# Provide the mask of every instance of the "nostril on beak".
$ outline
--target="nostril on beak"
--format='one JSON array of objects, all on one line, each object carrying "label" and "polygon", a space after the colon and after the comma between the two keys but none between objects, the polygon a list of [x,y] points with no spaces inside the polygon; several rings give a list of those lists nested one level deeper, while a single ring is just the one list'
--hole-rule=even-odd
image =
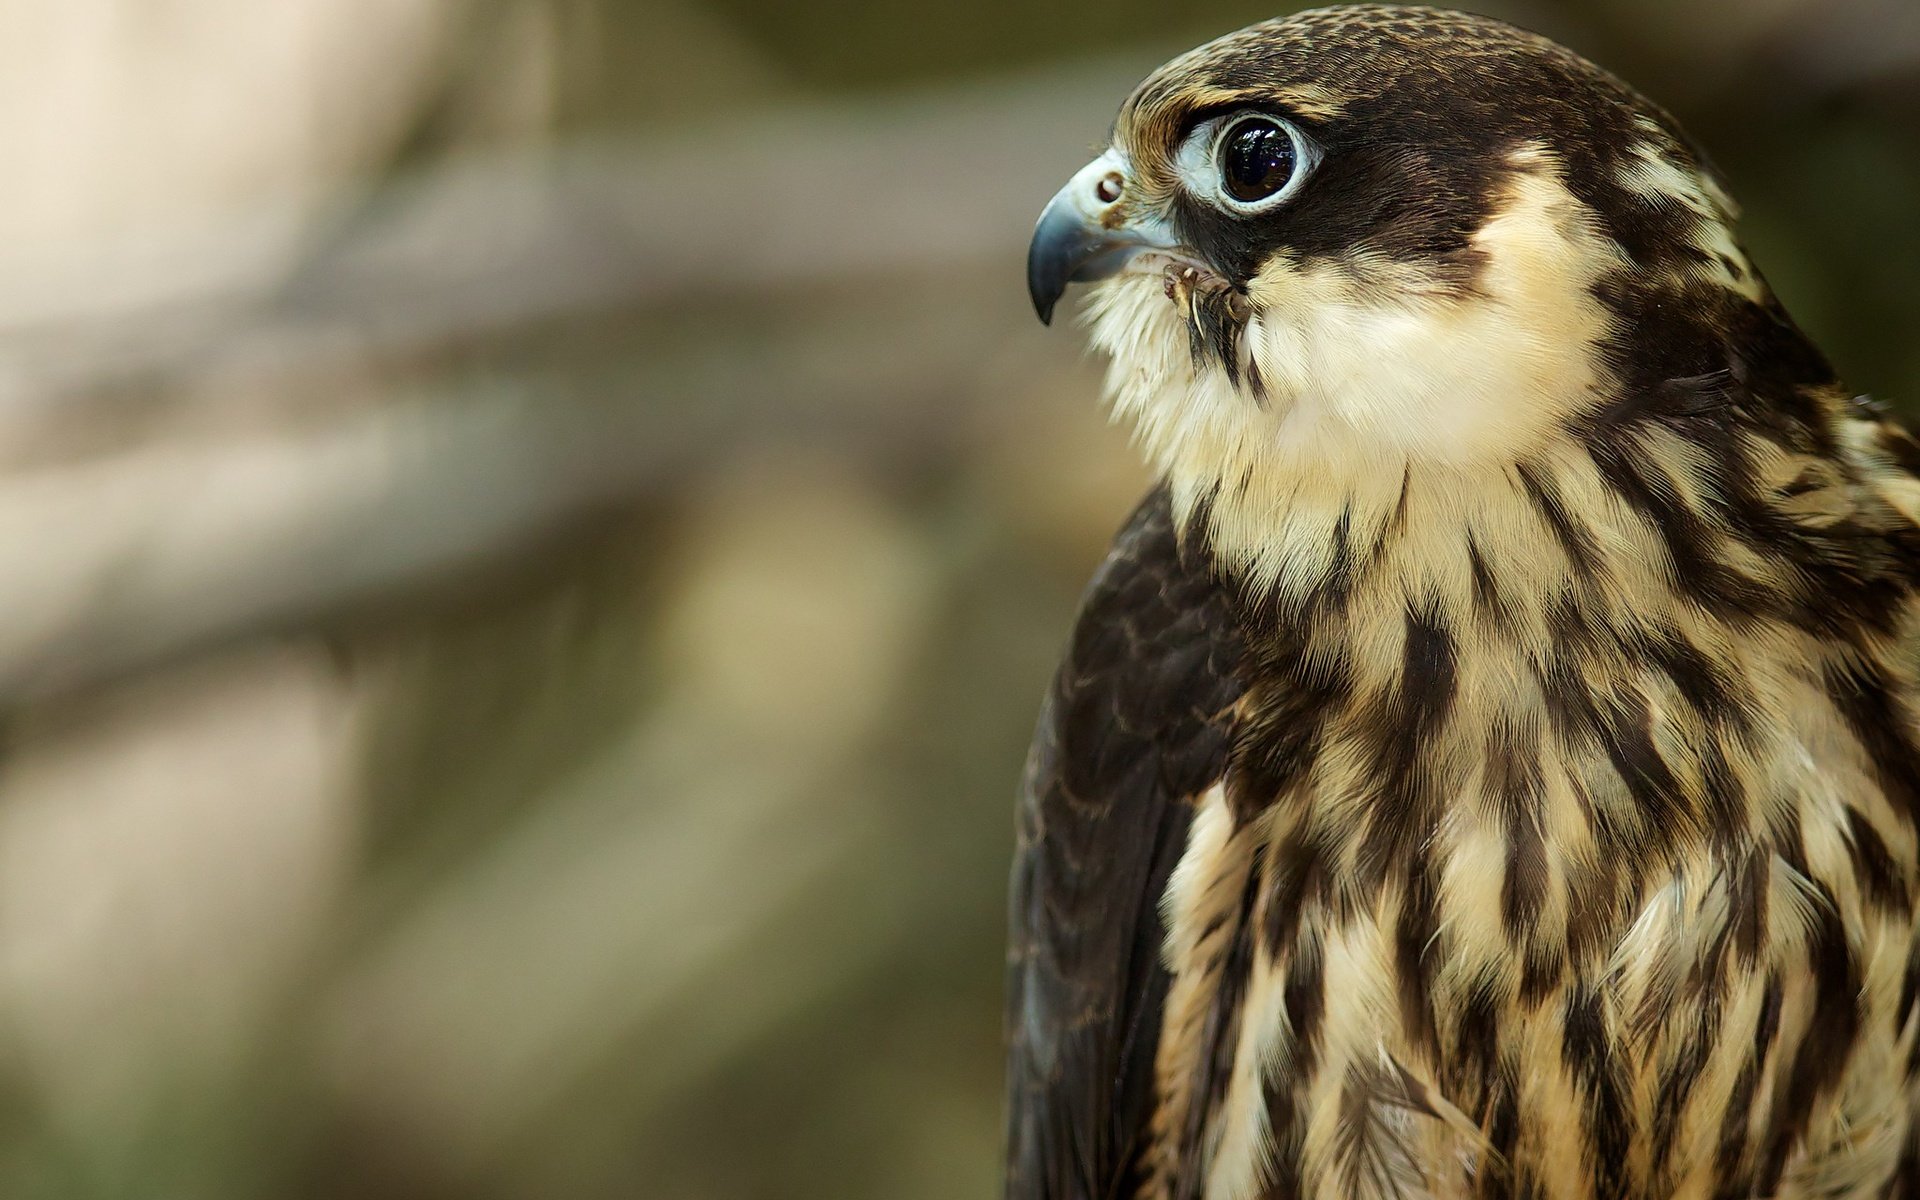
[{"label": "nostril on beak", "polygon": [[1103,204],[1112,204],[1121,197],[1124,187],[1124,178],[1119,172],[1107,172],[1096,184],[1096,196]]}]

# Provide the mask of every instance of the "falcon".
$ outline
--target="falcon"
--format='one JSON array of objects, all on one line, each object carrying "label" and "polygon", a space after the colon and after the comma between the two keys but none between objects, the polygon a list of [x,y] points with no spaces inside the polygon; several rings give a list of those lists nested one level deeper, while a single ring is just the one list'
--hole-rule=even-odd
[{"label": "falcon", "polygon": [[1028,284],[1042,320],[1081,281],[1092,341],[1112,361],[1105,391],[1159,475],[1090,584],[1026,766],[1010,901],[1008,1200],[1277,1200],[1298,1197],[1883,1197],[1920,1191],[1915,905],[1920,778],[1915,658],[1920,446],[1845,389],[1748,260],[1724,181],[1671,117],[1616,78],[1550,41],[1480,16],[1415,8],[1338,7],[1255,25],[1172,60],[1125,99],[1106,148],[1047,204],[1032,238]]}]

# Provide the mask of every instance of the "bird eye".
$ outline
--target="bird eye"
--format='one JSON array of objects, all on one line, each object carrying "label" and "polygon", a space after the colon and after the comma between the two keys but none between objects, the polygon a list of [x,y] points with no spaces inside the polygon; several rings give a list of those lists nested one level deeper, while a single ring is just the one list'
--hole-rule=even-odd
[{"label": "bird eye", "polygon": [[1174,156],[1174,169],[1187,194],[1239,217],[1251,217],[1287,204],[1321,163],[1323,152],[1316,141],[1284,116],[1265,111],[1242,110],[1207,119],[1189,130]]},{"label": "bird eye", "polygon": [[1296,176],[1300,158],[1299,148],[1291,131],[1274,119],[1253,116],[1228,127],[1218,144],[1218,166],[1223,189],[1234,201],[1245,204],[1261,201],[1281,192]]}]

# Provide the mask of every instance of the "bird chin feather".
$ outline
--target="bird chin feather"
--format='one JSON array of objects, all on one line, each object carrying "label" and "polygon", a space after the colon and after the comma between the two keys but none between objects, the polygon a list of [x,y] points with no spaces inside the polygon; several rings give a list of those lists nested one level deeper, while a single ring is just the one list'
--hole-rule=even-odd
[{"label": "bird chin feather", "polygon": [[[1159,273],[1125,273],[1098,286],[1087,309],[1094,344],[1111,358],[1106,390],[1115,418],[1130,422],[1152,462],[1170,477],[1177,505],[1214,502],[1214,516],[1249,531],[1269,528],[1312,487],[1338,494],[1398,487],[1407,470],[1492,471],[1542,449],[1604,394],[1605,381],[1594,350],[1610,318],[1593,294],[1592,281],[1620,263],[1619,252],[1593,232],[1550,156],[1516,157],[1507,196],[1473,240],[1484,265],[1472,290],[1449,289],[1419,265],[1356,253],[1338,261],[1303,264],[1283,255],[1267,263],[1240,294],[1217,288],[1169,287]],[[1232,301],[1224,330],[1208,326],[1211,307]],[[1226,514],[1222,504],[1243,502],[1254,512]]]},{"label": "bird chin feather", "polygon": [[[1259,416],[1272,416],[1269,406],[1253,397],[1248,380],[1260,377],[1258,369],[1231,374],[1211,355],[1194,351],[1199,338],[1190,293],[1170,295],[1160,276],[1128,272],[1093,289],[1086,311],[1093,344],[1109,358],[1105,393],[1114,418],[1129,424],[1151,462],[1171,479],[1181,510],[1218,483],[1220,465],[1234,461],[1265,439]],[[1244,327],[1234,343],[1242,354],[1251,347]],[[1222,458],[1217,452],[1232,449],[1233,455]]]}]

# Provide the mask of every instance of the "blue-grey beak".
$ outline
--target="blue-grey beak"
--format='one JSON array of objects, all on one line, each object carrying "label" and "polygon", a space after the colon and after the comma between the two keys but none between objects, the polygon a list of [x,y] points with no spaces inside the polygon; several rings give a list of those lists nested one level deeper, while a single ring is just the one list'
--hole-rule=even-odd
[{"label": "blue-grey beak", "polygon": [[1129,214],[1119,205],[1126,199],[1129,182],[1125,159],[1111,149],[1080,170],[1046,205],[1037,223],[1028,252],[1027,272],[1030,298],[1042,323],[1049,324],[1054,308],[1070,283],[1089,282],[1115,275],[1135,254],[1150,248],[1173,248],[1165,222]]}]

